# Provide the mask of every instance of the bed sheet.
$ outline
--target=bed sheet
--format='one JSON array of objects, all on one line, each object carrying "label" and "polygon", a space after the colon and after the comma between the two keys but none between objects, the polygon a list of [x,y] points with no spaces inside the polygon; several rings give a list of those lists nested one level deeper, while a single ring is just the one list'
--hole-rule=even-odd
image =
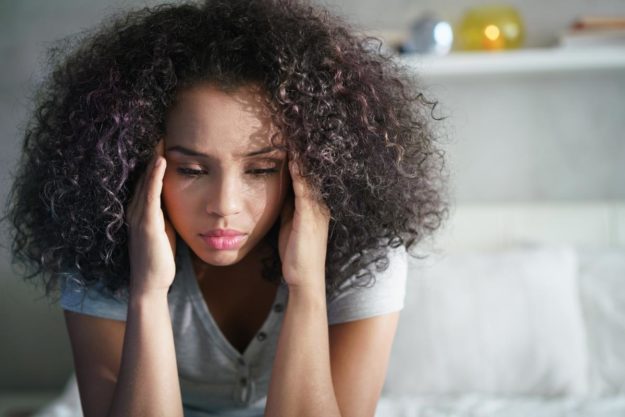
[{"label": "bed sheet", "polygon": [[527,397],[507,397],[478,394],[469,394],[455,397],[382,397],[378,403],[375,417],[621,417],[625,416],[625,396],[618,396],[590,399],[569,397],[555,398]]}]

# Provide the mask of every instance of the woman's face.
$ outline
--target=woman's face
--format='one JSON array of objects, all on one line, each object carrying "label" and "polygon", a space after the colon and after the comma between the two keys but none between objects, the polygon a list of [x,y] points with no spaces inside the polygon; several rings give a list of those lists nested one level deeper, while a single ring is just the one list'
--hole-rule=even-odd
[{"label": "woman's face", "polygon": [[[291,183],[285,153],[272,147],[270,138],[275,131],[262,106],[259,93],[250,87],[242,88],[230,93],[224,92],[208,84],[201,84],[181,91],[166,120],[165,151],[167,166],[163,182],[163,202],[167,215],[179,235],[200,259],[210,265],[223,266],[236,264],[255,248],[278,218]],[[222,236],[229,233],[237,236]]]}]

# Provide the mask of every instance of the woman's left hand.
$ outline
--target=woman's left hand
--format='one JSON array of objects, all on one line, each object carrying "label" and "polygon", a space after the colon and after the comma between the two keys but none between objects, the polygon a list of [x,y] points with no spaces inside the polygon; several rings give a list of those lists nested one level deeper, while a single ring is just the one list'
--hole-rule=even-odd
[{"label": "woman's left hand", "polygon": [[281,223],[279,235],[279,252],[282,263],[282,272],[285,280],[290,287],[302,287],[310,288],[314,291],[325,291],[325,264],[330,212],[325,203],[316,199],[309,185],[300,174],[294,161],[288,161],[294,193],[294,197],[287,197],[281,215]]}]

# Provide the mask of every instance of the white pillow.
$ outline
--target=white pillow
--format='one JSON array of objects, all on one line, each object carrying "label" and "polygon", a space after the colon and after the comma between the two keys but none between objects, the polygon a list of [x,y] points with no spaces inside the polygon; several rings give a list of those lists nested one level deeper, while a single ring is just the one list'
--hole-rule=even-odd
[{"label": "white pillow", "polygon": [[586,395],[588,385],[588,354],[577,283],[577,258],[572,247],[542,247],[538,246],[487,252],[468,252],[431,256],[423,262],[410,257],[406,298],[392,352],[384,393],[388,395],[455,394],[470,392],[518,395]]},{"label": "white pillow", "polygon": [[579,277],[581,298],[588,336],[590,352],[590,395],[597,396],[625,394],[625,248],[600,249],[584,250],[579,252]]}]

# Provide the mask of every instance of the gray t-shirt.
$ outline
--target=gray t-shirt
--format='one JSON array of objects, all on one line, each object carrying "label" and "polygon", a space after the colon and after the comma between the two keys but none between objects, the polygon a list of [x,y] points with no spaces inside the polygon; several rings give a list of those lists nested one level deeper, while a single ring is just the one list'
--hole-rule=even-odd
[{"label": "gray t-shirt", "polygon": [[[202,295],[193,270],[188,247],[178,238],[177,245],[177,271],[168,296],[168,302],[172,324],[179,378],[185,417],[203,417],[207,416],[240,417],[262,416],[280,328],[288,300],[288,287],[280,284],[270,312],[255,336],[242,354],[232,346],[222,333],[211,315]],[[376,283],[373,287],[348,289],[327,302],[328,321],[330,325],[374,316],[401,310],[404,304],[407,263],[405,248],[400,247],[389,252],[389,266],[387,270],[376,275]],[[60,304],[63,309],[100,317],[125,321],[127,314],[127,297],[108,296],[97,286],[89,288],[86,292],[76,285],[70,275],[60,283],[62,290]]]}]

